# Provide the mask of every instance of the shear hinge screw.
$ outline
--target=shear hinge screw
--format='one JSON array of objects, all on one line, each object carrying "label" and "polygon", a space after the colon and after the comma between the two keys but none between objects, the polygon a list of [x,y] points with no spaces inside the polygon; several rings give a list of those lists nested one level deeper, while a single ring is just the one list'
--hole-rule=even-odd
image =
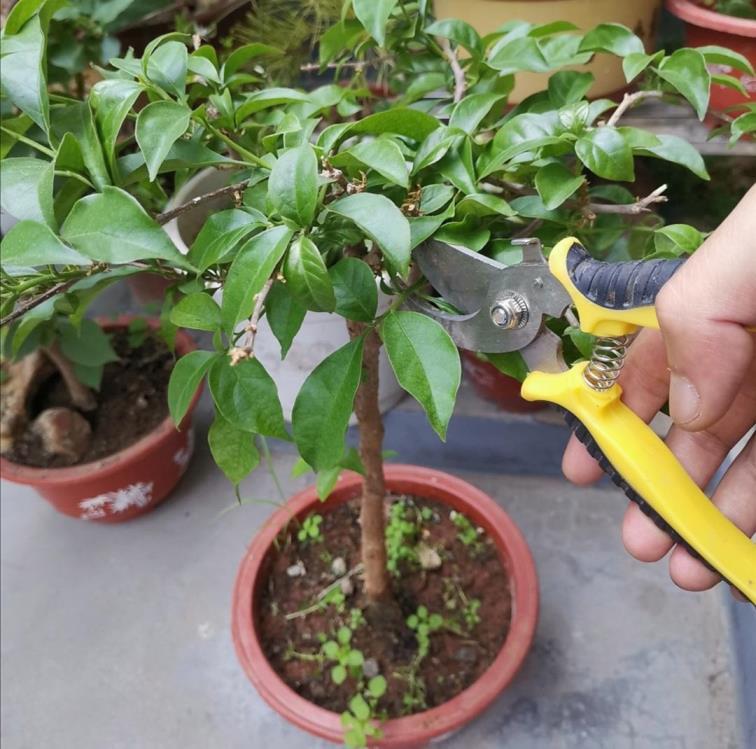
[{"label": "shear hinge screw", "polygon": [[529,318],[528,307],[525,301],[520,295],[512,293],[499,300],[491,307],[490,312],[491,319],[496,326],[501,328],[510,330],[522,328],[527,324]]}]

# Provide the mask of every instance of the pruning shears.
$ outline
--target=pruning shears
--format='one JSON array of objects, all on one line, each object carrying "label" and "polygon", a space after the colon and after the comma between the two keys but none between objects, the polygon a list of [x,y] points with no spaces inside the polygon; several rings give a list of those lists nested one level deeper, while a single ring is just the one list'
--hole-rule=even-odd
[{"label": "pruning shears", "polygon": [[[431,240],[418,247],[413,254],[419,268],[433,287],[458,315],[415,297],[409,305],[439,321],[460,348],[488,353],[520,352],[530,371],[521,388],[525,400],[553,402],[566,411],[569,425],[607,474],[657,525],[756,604],[756,544],[719,511],[687,473],[666,445],[621,399],[621,388],[617,381],[633,335],[640,328],[659,328],[654,304],[657,294],[684,262],[680,259],[660,259],[607,263],[594,259],[574,237],[559,241],[546,260],[539,239],[515,240],[523,252],[522,262],[508,267],[464,247]],[[561,352],[561,339],[546,326],[547,318],[565,316],[574,307],[582,331],[597,336],[591,359],[568,367]]]}]

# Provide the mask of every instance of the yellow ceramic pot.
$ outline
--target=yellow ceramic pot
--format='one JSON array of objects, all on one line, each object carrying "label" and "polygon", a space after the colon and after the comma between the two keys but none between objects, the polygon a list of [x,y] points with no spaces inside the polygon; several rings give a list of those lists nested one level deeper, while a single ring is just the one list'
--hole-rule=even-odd
[{"label": "yellow ceramic pot", "polygon": [[[657,17],[661,0],[434,0],[435,15],[438,19],[455,18],[469,22],[482,36],[492,32],[508,21],[523,20],[536,24],[541,24],[561,20],[569,21],[585,31],[601,23],[611,22],[626,25],[642,38],[648,50],[653,48]],[[620,61],[599,53],[590,64],[578,69],[591,71],[597,80],[589,95],[594,98],[622,90],[626,85]],[[509,101],[517,102],[545,88],[549,74],[522,72],[516,75],[516,84]]]}]

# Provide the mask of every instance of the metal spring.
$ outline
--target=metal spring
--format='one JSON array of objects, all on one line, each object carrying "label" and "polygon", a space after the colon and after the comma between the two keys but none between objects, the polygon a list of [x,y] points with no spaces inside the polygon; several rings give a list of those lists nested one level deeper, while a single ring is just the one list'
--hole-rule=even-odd
[{"label": "metal spring", "polygon": [[597,339],[593,349],[591,359],[584,371],[583,376],[587,384],[593,389],[600,392],[606,391],[614,385],[620,374],[626,358],[631,336],[620,336],[618,337],[603,337]]}]

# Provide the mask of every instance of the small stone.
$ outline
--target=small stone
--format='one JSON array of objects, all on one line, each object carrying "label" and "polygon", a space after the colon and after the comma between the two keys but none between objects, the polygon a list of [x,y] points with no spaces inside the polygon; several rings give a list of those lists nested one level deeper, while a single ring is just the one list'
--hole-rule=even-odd
[{"label": "small stone", "polygon": [[354,584],[350,577],[343,577],[339,582],[339,586],[344,596],[350,596],[354,591]]},{"label": "small stone", "polygon": [[67,408],[58,407],[43,410],[33,423],[33,430],[39,435],[46,453],[61,456],[74,463],[80,460],[89,448],[91,441],[91,427],[89,423],[80,413]]},{"label": "small stone", "polygon": [[423,542],[421,542],[416,548],[418,559],[423,570],[431,570],[438,569],[442,564],[442,559],[437,551]]},{"label": "small stone", "polygon": [[145,395],[141,393],[135,400],[135,407],[141,410],[145,409],[149,406],[149,402]]},{"label": "small stone", "polygon": [[345,560],[341,557],[337,557],[332,560],[331,566],[331,570],[332,574],[336,577],[340,577],[347,573],[347,569]]},{"label": "small stone", "polygon": [[362,668],[364,676],[369,679],[379,675],[380,671],[379,666],[375,658],[368,658],[364,660]]},{"label": "small stone", "polygon": [[286,573],[291,578],[303,576],[306,574],[306,569],[302,561],[298,560],[295,564],[292,565],[287,568]]},{"label": "small stone", "polygon": [[466,645],[462,645],[453,653],[453,658],[459,662],[472,663],[476,662],[478,658],[477,650],[473,647]]}]

